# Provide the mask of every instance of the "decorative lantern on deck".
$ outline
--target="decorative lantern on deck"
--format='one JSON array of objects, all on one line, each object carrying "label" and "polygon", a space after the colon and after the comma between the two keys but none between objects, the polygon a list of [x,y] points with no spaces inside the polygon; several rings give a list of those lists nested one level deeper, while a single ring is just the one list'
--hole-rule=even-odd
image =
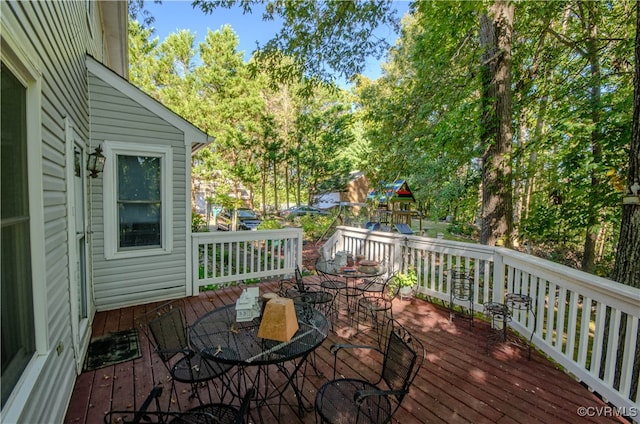
[{"label": "decorative lantern on deck", "polygon": [[293,299],[277,297],[269,300],[265,308],[262,318],[258,333],[258,337],[282,342],[286,342],[290,340],[299,328],[294,305]]},{"label": "decorative lantern on deck", "polygon": [[258,300],[259,298],[259,287],[253,287],[244,289],[241,295],[236,302],[236,322],[243,322],[250,321],[260,316],[260,308]]}]

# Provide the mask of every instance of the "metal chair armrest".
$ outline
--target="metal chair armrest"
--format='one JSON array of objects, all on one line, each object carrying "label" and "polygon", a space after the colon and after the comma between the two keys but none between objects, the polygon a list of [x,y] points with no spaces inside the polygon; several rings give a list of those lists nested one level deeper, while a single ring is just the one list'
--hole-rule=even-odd
[{"label": "metal chair armrest", "polygon": [[127,423],[129,422],[134,423],[139,423],[144,419],[148,421],[148,415],[156,415],[156,413],[147,411],[152,402],[156,401],[156,406],[159,410],[158,398],[162,395],[162,387],[158,386],[155,386],[142,404],[139,410],[135,411],[130,410],[122,411],[109,411],[104,417],[105,424],[112,424],[112,416],[115,414],[124,414],[128,415],[133,414],[132,421],[128,421],[124,418],[120,416],[120,422]]}]

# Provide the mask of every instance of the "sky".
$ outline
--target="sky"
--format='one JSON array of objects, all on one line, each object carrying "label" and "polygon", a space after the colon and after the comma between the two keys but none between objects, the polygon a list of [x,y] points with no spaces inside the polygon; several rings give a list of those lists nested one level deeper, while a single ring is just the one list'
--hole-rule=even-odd
[{"label": "sky", "polygon": [[[169,0],[163,0],[161,5],[149,0],[145,2],[145,7],[155,19],[152,25],[155,29],[154,35],[162,41],[170,34],[179,30],[187,29],[196,34],[196,45],[204,39],[209,28],[213,31],[220,29],[225,23],[230,25],[239,38],[239,45],[238,50],[245,53],[245,61],[249,59],[256,46],[256,41],[263,45],[278,32],[281,23],[274,21],[263,21],[261,12],[256,10],[251,14],[244,15],[239,7],[234,7],[230,9],[220,8],[209,15],[204,14],[200,9],[192,9],[191,1]],[[380,64],[385,59],[377,60],[371,57],[363,74],[371,79],[375,79],[381,75]],[[394,45],[397,35],[389,28],[383,28],[379,34],[387,39],[390,44]],[[398,11],[398,16],[403,16],[409,8],[409,1],[397,1],[395,6]]]}]

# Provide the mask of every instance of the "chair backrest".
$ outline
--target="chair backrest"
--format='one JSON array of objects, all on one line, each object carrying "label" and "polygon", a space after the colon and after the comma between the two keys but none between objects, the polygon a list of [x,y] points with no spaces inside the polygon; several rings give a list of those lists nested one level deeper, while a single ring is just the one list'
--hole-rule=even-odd
[{"label": "chair backrest", "polygon": [[383,366],[381,375],[391,390],[398,390],[400,394],[396,396],[397,403],[395,408],[397,409],[421,367],[425,356],[425,349],[421,342],[412,335],[408,330],[391,319],[386,325],[388,332],[388,336],[386,343]]},{"label": "chair backrest", "polygon": [[163,361],[166,362],[179,352],[188,347],[188,343],[186,327],[186,323],[181,307],[173,307],[150,318],[147,322],[149,339],[154,345],[156,351]]},{"label": "chair backrest", "polygon": [[[323,280],[331,280],[331,277],[321,268],[327,266],[325,261],[317,261],[316,264],[315,269],[318,276]],[[320,262],[325,262],[321,265],[319,265]]]},{"label": "chair backrest", "polygon": [[397,297],[400,291],[400,287],[396,280],[396,273],[394,273],[385,280],[384,285],[382,292],[382,297],[386,300],[391,301]]},{"label": "chair backrest", "polygon": [[[104,419],[104,424],[110,424],[114,422],[119,422],[125,424],[156,423],[160,424],[167,423],[190,423],[188,424],[200,423],[207,424],[218,423],[221,418],[216,413],[216,408],[223,408],[224,413],[225,423],[230,417],[228,415],[230,407],[223,403],[209,404],[203,408],[196,407],[195,409],[183,412],[171,411],[162,411],[160,406],[159,399],[162,392],[162,387],[155,386],[144,402],[139,410],[114,411],[110,411],[105,414]],[[244,395],[239,408],[232,422],[235,424],[241,424],[245,422],[245,417],[249,414],[250,403],[255,397],[256,392],[254,388],[250,388]],[[148,410],[153,401],[157,409],[153,411]]]},{"label": "chair backrest", "polygon": [[298,291],[302,293],[302,292],[306,291],[306,290],[302,274],[298,266],[296,266],[295,271],[296,289],[297,287]]}]

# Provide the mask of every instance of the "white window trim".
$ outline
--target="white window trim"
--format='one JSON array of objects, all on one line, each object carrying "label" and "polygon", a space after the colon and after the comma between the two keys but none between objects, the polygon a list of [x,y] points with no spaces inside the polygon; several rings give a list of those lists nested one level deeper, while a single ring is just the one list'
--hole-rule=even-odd
[{"label": "white window trim", "polygon": [[0,421],[12,422],[17,421],[27,406],[28,395],[34,388],[43,368],[50,350],[48,339],[49,335],[47,299],[41,294],[47,292],[45,258],[45,251],[41,236],[45,234],[44,223],[44,201],[42,177],[43,173],[42,156],[42,126],[41,122],[42,108],[42,64],[28,39],[21,37],[22,32],[16,30],[15,22],[2,16],[0,27],[1,41],[0,57],[5,66],[26,86],[27,141],[28,173],[31,257],[34,315],[35,353],[23,372],[1,412]]},{"label": "white window trim", "polygon": [[97,1],[94,5],[94,0],[85,0],[86,16],[89,33],[92,38],[94,37],[94,23],[93,23],[95,11],[95,7],[97,7]]},{"label": "white window trim", "polygon": [[[109,260],[116,259],[142,257],[169,254],[173,251],[173,219],[172,208],[173,202],[172,177],[173,173],[172,158],[172,150],[170,146],[151,145],[110,141],[105,141],[102,146],[106,159],[103,175],[104,229],[104,245],[105,259]],[[142,248],[134,250],[118,251],[118,239],[117,235],[119,230],[117,215],[117,204],[116,200],[117,182],[116,155],[123,155],[160,157],[161,163],[161,247]]]}]

